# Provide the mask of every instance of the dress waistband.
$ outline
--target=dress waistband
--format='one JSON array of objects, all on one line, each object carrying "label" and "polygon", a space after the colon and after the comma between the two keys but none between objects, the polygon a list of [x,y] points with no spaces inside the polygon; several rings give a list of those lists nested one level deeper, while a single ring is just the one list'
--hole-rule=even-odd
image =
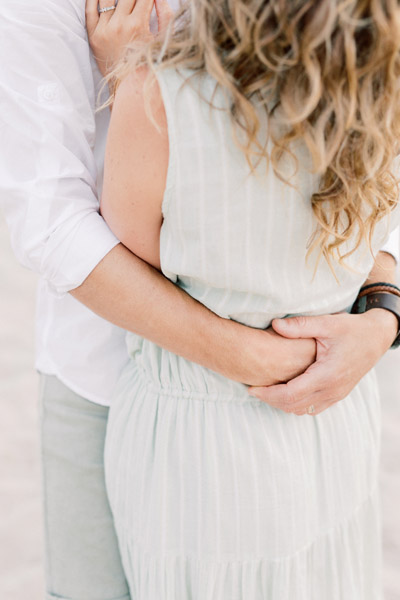
[{"label": "dress waistband", "polygon": [[127,339],[128,352],[136,367],[142,379],[144,379],[148,388],[166,395],[204,400],[204,395],[208,401],[230,401],[260,403],[257,399],[248,395],[247,386],[229,379],[204,367],[159,347],[153,343],[133,334],[128,334]]}]

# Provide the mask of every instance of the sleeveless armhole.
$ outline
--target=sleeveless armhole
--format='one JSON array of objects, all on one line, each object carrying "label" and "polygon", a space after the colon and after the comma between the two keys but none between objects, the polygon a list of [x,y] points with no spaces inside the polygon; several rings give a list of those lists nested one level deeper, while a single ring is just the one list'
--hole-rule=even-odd
[{"label": "sleeveless armhole", "polygon": [[172,196],[175,186],[177,166],[176,130],[174,110],[175,100],[176,95],[183,82],[178,72],[172,70],[156,70],[156,78],[159,85],[166,115],[168,135],[169,154],[166,183],[162,204],[162,214],[165,219],[167,214],[171,196]]}]

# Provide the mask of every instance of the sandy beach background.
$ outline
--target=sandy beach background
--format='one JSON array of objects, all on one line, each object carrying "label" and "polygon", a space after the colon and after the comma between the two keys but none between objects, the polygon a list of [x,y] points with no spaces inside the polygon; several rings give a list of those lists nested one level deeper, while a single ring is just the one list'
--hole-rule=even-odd
[{"label": "sandy beach background", "polygon": [[[36,276],[18,265],[12,254],[4,221],[0,214],[0,457],[0,598],[6,600],[43,600],[42,535],[37,399],[38,393],[38,377],[34,370],[34,309]],[[381,387],[384,419],[381,479],[384,540],[384,572],[385,600],[400,600],[400,360],[400,349],[386,355],[378,367]]]}]

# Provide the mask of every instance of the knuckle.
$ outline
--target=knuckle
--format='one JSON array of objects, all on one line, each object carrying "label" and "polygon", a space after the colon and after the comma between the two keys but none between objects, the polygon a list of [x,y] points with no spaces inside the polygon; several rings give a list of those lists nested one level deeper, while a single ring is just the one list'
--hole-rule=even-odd
[{"label": "knuckle", "polygon": [[134,35],[141,31],[143,28],[144,30],[144,23],[140,20],[136,18],[137,19],[133,19],[131,23],[130,30],[131,35]]},{"label": "knuckle", "polygon": [[286,413],[287,412],[292,412],[294,408],[294,405],[296,401],[296,399],[293,394],[290,390],[287,390],[285,396],[282,400],[282,406]]},{"label": "knuckle", "polygon": [[290,412],[298,416],[303,416],[307,414],[307,407],[306,407],[302,404],[298,404],[296,405],[291,407],[291,408]]},{"label": "knuckle", "polygon": [[110,28],[110,33],[113,38],[117,36],[121,36],[124,32],[124,28],[123,23],[117,20],[114,22],[110,23],[109,30]]},{"label": "knuckle", "polygon": [[303,328],[305,327],[307,323],[307,319],[305,316],[301,315],[292,318],[297,326],[301,328]]},{"label": "knuckle", "polygon": [[284,410],[289,411],[291,411],[293,408],[293,404],[290,402],[285,398],[282,402],[282,407],[283,405]]},{"label": "knuckle", "polygon": [[97,42],[97,43],[101,43],[104,42],[106,37],[105,32],[103,26],[98,25],[94,31],[93,32],[91,38]]}]

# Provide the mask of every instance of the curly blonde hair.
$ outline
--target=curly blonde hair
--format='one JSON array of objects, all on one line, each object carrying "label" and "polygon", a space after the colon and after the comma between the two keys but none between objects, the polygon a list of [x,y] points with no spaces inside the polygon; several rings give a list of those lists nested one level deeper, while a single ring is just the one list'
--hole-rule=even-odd
[{"label": "curly blonde hair", "polygon": [[[279,165],[284,156],[296,159],[291,149],[294,142],[301,141],[310,153],[314,172],[320,176],[319,189],[310,198],[317,226],[309,245],[309,253],[315,249],[331,263],[331,257],[341,262],[366,240],[370,244],[376,224],[396,206],[399,182],[392,171],[400,139],[400,6],[396,0],[189,0],[181,9],[165,31],[144,44],[132,46],[112,75],[117,83],[134,69],[144,65],[151,67],[150,72],[169,67],[182,68],[210,74],[229,97],[229,111],[238,141],[252,166],[262,158],[282,177]],[[279,135],[269,134],[273,149],[267,154],[267,139],[260,142],[261,112],[280,123]]]}]

